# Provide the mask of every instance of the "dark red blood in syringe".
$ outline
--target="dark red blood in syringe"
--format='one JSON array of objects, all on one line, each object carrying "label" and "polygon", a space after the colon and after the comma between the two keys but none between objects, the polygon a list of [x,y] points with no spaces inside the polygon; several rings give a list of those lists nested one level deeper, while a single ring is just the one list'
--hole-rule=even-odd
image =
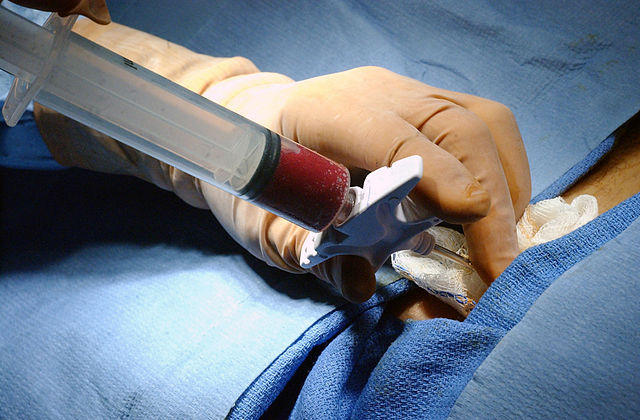
[{"label": "dark red blood in syringe", "polygon": [[326,158],[287,139],[282,139],[282,146],[278,165],[272,178],[256,201],[260,202],[264,207],[268,207],[270,211],[296,223],[309,230],[318,231],[325,229],[333,220],[340,210],[346,199],[350,183],[349,171],[343,166]]}]

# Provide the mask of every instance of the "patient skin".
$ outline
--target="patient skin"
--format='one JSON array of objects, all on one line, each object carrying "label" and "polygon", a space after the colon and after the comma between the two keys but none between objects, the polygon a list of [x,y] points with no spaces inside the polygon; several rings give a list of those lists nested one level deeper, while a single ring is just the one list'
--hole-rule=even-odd
[{"label": "patient skin", "polygon": [[459,313],[455,309],[419,287],[413,286],[410,291],[388,303],[386,309],[390,313],[396,317],[404,321],[411,319],[414,320],[422,320],[436,318],[445,318],[462,321],[465,318]]},{"label": "patient skin", "polygon": [[[640,112],[617,131],[613,148],[608,154],[575,184],[563,194],[563,198],[570,203],[577,195],[588,194],[595,196],[598,201],[599,212],[603,213],[630,197],[640,192],[640,133]],[[457,311],[427,292],[417,287],[413,287],[409,292],[389,303],[386,308],[387,311],[403,321],[410,319],[415,320],[423,320],[435,318],[447,318],[457,320],[464,319]]]}]

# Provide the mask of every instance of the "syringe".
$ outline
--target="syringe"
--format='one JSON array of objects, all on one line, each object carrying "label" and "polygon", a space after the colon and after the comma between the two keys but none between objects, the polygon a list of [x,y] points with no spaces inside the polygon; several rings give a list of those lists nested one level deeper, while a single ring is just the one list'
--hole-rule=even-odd
[{"label": "syringe", "polygon": [[[336,255],[348,253],[365,257],[376,267],[380,266],[390,253],[400,249],[421,232],[441,221],[434,217],[410,223],[395,208],[422,176],[422,160],[416,156],[396,162],[390,179],[384,167],[368,175],[370,187],[358,198],[353,195],[357,187],[350,188],[350,175],[345,167],[263,127],[70,31],[77,16],[62,18],[55,14],[41,27],[0,6],[0,68],[17,77],[3,107],[3,115],[9,127],[15,125],[32,99],[42,104],[198,178],[242,198],[307,229],[323,235],[309,234],[301,260],[301,266],[309,267]],[[425,254],[434,249],[433,243],[423,241]]]},{"label": "syringe", "polygon": [[267,210],[312,231],[322,231],[338,217],[347,217],[350,212],[348,194],[350,178],[346,168],[126,59],[70,31],[76,17],[61,18],[55,14],[41,27],[0,6],[0,67],[17,77],[2,110],[8,125],[15,125],[32,99],[219,188],[250,201]]}]

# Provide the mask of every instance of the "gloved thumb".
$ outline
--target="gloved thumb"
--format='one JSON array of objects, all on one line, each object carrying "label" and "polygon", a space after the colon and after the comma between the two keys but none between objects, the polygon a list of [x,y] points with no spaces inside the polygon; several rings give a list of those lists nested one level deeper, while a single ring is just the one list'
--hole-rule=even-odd
[{"label": "gloved thumb", "polygon": [[289,272],[299,273],[310,272],[320,279],[330,284],[347,299],[353,302],[363,302],[373,295],[376,285],[374,268],[362,257],[349,255],[337,256],[307,270],[300,267],[300,256],[304,242],[310,232],[250,203],[201,181],[200,188],[209,207],[220,223],[234,239],[255,256],[269,264]]},{"label": "gloved thumb", "polygon": [[[373,267],[364,257],[352,255],[345,255],[341,256],[337,256],[315,267],[310,270],[318,277],[330,283],[348,300],[354,303],[360,303],[369,299],[374,293],[376,289],[376,279],[375,274],[377,267]],[[426,231],[417,235],[408,242],[407,248],[417,253],[425,255],[431,252],[435,244],[435,238]]]},{"label": "gloved thumb", "polygon": [[309,269],[315,276],[331,284],[335,289],[341,293],[344,298],[354,303],[360,303],[369,299],[374,293],[376,289],[376,283],[375,270],[365,258],[359,256],[349,255],[339,255]]}]

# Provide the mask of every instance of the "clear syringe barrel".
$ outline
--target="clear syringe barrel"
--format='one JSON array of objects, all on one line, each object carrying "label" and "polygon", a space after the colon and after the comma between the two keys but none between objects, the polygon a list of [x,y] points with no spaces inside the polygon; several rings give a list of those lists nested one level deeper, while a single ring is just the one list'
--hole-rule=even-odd
[{"label": "clear syringe barrel", "polygon": [[[348,171],[342,166],[297,144],[74,33],[68,33],[64,42],[56,42],[54,33],[11,12],[0,6],[0,67],[24,81],[42,83],[35,100],[80,122],[211,184],[254,203],[308,229],[321,231],[332,222],[346,202],[349,183]],[[48,73],[44,80],[36,80],[44,67]]]}]

